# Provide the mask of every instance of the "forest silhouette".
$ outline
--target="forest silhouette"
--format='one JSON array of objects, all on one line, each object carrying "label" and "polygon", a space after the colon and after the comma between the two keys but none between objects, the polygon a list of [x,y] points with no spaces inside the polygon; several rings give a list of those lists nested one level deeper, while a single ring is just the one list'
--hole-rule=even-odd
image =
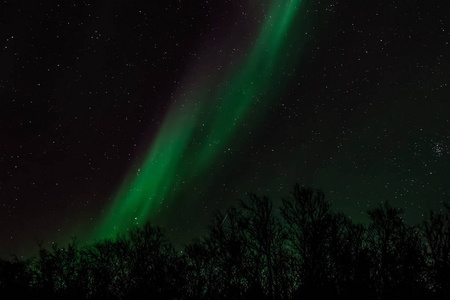
[{"label": "forest silhouette", "polygon": [[0,261],[0,294],[21,297],[41,296],[50,299],[298,299],[399,299],[450,299],[450,206],[446,204],[440,212],[431,211],[421,225],[409,226],[402,219],[402,211],[386,202],[367,212],[370,222],[365,226],[354,223],[348,216],[333,212],[323,192],[296,184],[290,196],[282,201],[277,209],[271,200],[251,193],[237,205],[215,215],[206,235],[187,244],[181,251],[176,251],[161,227],[149,224],[131,229],[113,240],[107,239],[81,247],[75,238],[65,247],[54,246],[48,250],[39,243],[39,251],[36,257],[24,260],[15,258]]}]

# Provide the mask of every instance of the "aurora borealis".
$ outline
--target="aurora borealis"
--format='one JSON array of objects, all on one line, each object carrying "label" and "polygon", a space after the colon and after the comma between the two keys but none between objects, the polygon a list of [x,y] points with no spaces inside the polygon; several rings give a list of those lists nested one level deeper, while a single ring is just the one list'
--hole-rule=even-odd
[{"label": "aurora borealis", "polygon": [[131,183],[126,181],[116,197],[115,201],[99,234],[99,238],[115,236],[120,230],[150,219],[156,215],[158,205],[177,197],[177,191],[174,187],[177,181],[190,183],[195,175],[204,177],[204,170],[224,151],[230,140],[248,119],[248,115],[257,106],[258,114],[264,115],[268,105],[260,102],[273,100],[267,93],[271,80],[286,80],[280,73],[287,61],[283,61],[288,52],[285,48],[286,40],[296,39],[289,30],[298,12],[301,1],[274,1],[264,22],[261,31],[248,56],[241,64],[235,74],[231,74],[211,92],[194,92],[195,106],[188,98],[182,108],[176,105],[171,108],[149,151],[148,155],[136,175],[132,174]]},{"label": "aurora borealis", "polygon": [[398,1],[353,3],[349,1],[263,0],[227,1],[214,0],[191,3],[164,1],[84,1],[19,3],[13,0],[3,3],[1,26],[5,37],[0,58],[0,99],[3,148],[0,153],[0,221],[0,255],[25,254],[36,249],[35,239],[43,239],[48,246],[54,242],[65,243],[73,234],[86,241],[108,237],[148,220],[165,227],[175,244],[182,244],[199,236],[217,210],[224,210],[250,191],[276,199],[286,196],[294,183],[322,189],[335,208],[364,223],[367,210],[386,200],[405,209],[405,220],[412,223],[420,221],[429,208],[440,208],[450,195],[450,102],[449,19],[440,1],[433,5],[416,1],[405,3]]}]

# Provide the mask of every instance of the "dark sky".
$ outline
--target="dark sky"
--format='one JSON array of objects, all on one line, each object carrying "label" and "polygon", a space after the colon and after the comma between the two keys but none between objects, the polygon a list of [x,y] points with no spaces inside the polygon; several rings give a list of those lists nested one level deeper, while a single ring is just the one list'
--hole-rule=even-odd
[{"label": "dark sky", "polygon": [[[0,256],[28,254],[36,249],[36,238],[43,239],[46,245],[76,235],[82,238],[97,227],[127,175],[138,170],[163,124],[169,122],[170,108],[184,96],[189,103],[189,95],[201,89],[209,93],[243,69],[266,18],[271,14],[271,1],[103,1],[3,1],[0,5],[0,136]],[[287,195],[295,182],[323,190],[337,211],[343,211],[359,222],[366,222],[366,210],[386,200],[405,209],[405,219],[411,223],[419,222],[430,208],[439,209],[450,197],[450,21],[443,1],[303,1],[278,56],[289,63],[274,69],[273,85],[262,95],[269,108],[263,115],[257,101],[252,109],[252,128],[245,119],[222,151],[227,154],[217,159],[158,211],[152,221],[165,227],[175,242],[183,243],[200,234],[216,210],[226,208],[250,190],[277,199]]]}]

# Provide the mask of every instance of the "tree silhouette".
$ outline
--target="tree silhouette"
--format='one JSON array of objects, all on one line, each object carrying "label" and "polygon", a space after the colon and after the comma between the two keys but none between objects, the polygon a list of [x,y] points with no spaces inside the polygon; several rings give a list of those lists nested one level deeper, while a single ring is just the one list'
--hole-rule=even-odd
[{"label": "tree silhouette", "polygon": [[335,292],[339,299],[359,299],[363,293],[366,299],[370,299],[374,292],[370,287],[370,270],[371,266],[366,245],[367,231],[362,225],[353,223],[350,218],[341,214],[333,215],[330,228],[330,240],[328,252],[329,254],[329,275],[333,283],[336,288]]},{"label": "tree silhouette", "polygon": [[435,291],[442,299],[450,297],[450,206],[446,204],[446,211],[442,212],[437,212],[431,211],[428,219],[424,221],[423,228],[427,244],[427,250],[429,267],[428,272],[429,280],[431,285],[431,289]]},{"label": "tree silhouette", "polygon": [[[273,203],[266,197],[259,197],[250,192],[248,199],[239,201],[242,209],[246,245],[248,249],[247,253],[249,254],[255,264],[254,269],[258,272],[254,275],[257,281],[256,285],[260,287],[268,299],[277,299],[287,297],[287,289],[285,276],[287,269],[286,253],[284,249],[285,238],[286,236],[281,227],[280,221],[273,208]],[[285,288],[283,294],[280,290],[283,285]]]},{"label": "tree silhouette", "polygon": [[325,199],[324,194],[320,191],[302,187],[298,184],[295,184],[293,193],[289,199],[283,199],[283,205],[280,210],[285,221],[292,253],[295,263],[293,271],[297,280],[298,294],[304,293],[318,297],[325,297],[334,292],[330,284],[330,279],[329,249],[331,234],[331,227],[333,219],[330,209],[330,205]]},{"label": "tree silhouette", "polygon": [[2,295],[14,295],[17,297],[31,297],[33,294],[30,284],[33,280],[34,275],[32,271],[29,267],[31,261],[21,261],[16,257],[9,261],[0,260],[0,291]]},{"label": "tree silhouette", "polygon": [[369,252],[371,256],[373,265],[373,271],[372,275],[376,291],[381,299],[394,299],[400,295],[412,297],[416,296],[423,284],[423,279],[422,272],[425,266],[424,253],[424,249],[421,237],[417,229],[406,226],[401,216],[402,210],[391,206],[387,201],[375,209],[369,211],[370,220],[368,242]]},{"label": "tree silhouette", "polygon": [[186,275],[189,279],[189,283],[186,287],[185,294],[188,298],[195,299],[205,299],[210,295],[212,288],[210,286],[214,277],[214,267],[212,251],[208,247],[208,243],[198,239],[185,246],[184,257],[187,266],[186,271]]},{"label": "tree silhouette", "polygon": [[49,299],[196,299],[358,299],[362,296],[366,299],[447,299],[450,293],[450,208],[447,204],[442,212],[431,212],[421,226],[407,226],[402,218],[402,211],[386,202],[367,212],[371,222],[366,226],[356,224],[346,215],[333,213],[322,192],[296,184],[290,197],[282,200],[278,210],[269,198],[251,193],[235,207],[217,212],[206,235],[191,242],[177,252],[165,235],[162,228],[148,224],[130,229],[113,239],[107,239],[81,247],[75,238],[65,248],[54,244],[48,251],[40,241],[38,257],[22,260],[15,257],[9,260],[0,260],[0,294],[14,294],[21,298],[37,296]]}]

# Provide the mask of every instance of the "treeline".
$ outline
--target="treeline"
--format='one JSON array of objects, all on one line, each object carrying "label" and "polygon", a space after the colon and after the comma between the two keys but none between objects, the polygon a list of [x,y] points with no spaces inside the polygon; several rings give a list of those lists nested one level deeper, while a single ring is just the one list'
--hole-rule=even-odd
[{"label": "treeline", "polygon": [[446,206],[442,212],[432,212],[420,226],[408,226],[403,222],[401,210],[385,203],[369,211],[370,223],[366,226],[356,224],[342,214],[333,213],[322,192],[296,185],[291,195],[276,209],[268,198],[251,194],[236,207],[217,213],[206,236],[190,243],[181,251],[176,251],[159,227],[149,225],[137,227],[114,240],[105,240],[89,246],[79,247],[75,239],[66,247],[54,246],[50,251],[41,246],[37,257],[23,261],[16,258],[9,261],[0,261],[0,291],[2,295],[31,296],[65,299],[194,299],[450,299],[450,207]]}]

